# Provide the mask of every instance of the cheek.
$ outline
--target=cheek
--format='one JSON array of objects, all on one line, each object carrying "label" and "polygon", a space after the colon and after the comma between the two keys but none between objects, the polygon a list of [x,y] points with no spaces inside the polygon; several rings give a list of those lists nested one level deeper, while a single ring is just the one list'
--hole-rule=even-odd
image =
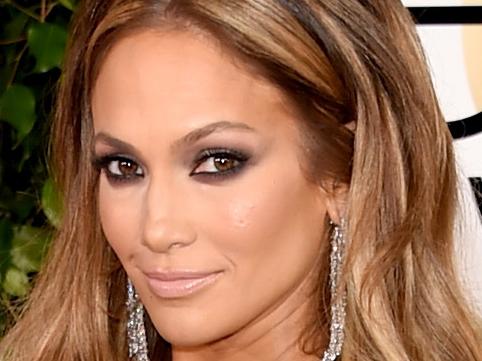
[{"label": "cheek", "polygon": [[140,231],[140,222],[141,206],[139,194],[139,190],[133,187],[116,188],[110,185],[104,176],[101,176],[99,186],[99,194],[98,198],[99,206],[100,219],[103,231],[107,240],[121,261],[123,263],[129,259],[134,252],[136,244],[135,240],[139,239]]},{"label": "cheek", "polygon": [[196,213],[200,216],[198,226],[203,232],[203,239],[209,240],[210,247],[230,265],[224,280],[209,298],[202,313],[204,319],[209,319],[210,329],[204,332],[214,338],[232,333],[254,320],[267,314],[282,300],[290,299],[297,303],[309,296],[300,287],[306,279],[307,288],[311,285],[310,272],[316,264],[322,246],[323,222],[326,211],[313,186],[309,186],[300,173],[292,172],[298,168],[285,162],[282,166],[264,166],[248,177],[242,178],[217,196],[216,201],[203,199]]},{"label": "cheek", "polygon": [[[217,243],[215,247],[223,251],[224,256],[230,260],[237,277],[246,277],[246,285],[250,287],[254,284],[247,279],[255,276],[261,282],[268,282],[275,274],[279,274],[281,265],[291,277],[300,277],[313,263],[319,251],[325,211],[315,196],[315,188],[307,183],[301,173],[292,172],[297,166],[289,167],[284,163],[284,167],[276,166],[262,168],[263,174],[258,174],[245,181],[240,181],[235,191],[223,201],[219,201],[210,213],[211,221],[205,223],[215,225],[210,230],[210,239]],[[215,223],[213,219],[220,220]]]}]

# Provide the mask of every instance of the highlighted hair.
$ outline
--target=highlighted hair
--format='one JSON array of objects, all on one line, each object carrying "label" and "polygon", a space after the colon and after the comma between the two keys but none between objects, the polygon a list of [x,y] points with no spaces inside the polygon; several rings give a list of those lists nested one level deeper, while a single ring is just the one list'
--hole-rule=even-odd
[{"label": "highlighted hair", "polygon": [[[346,338],[341,360],[440,361],[482,361],[481,329],[460,288],[454,265],[454,215],[458,200],[456,176],[451,138],[438,105],[411,17],[399,1],[373,0],[157,0],[86,0],[79,8],[73,26],[58,97],[52,142],[52,158],[57,182],[64,195],[64,220],[19,321],[0,344],[0,359],[7,361],[127,361],[125,298],[125,273],[102,234],[97,213],[96,193],[98,175],[90,164],[92,137],[90,94],[103,59],[113,44],[129,33],[151,29],[162,31],[193,31],[212,40],[238,60],[283,90],[287,99],[299,113],[299,126],[302,131],[306,176],[335,192],[339,185],[349,186],[347,209],[349,243],[342,284],[347,290]],[[327,267],[320,267],[319,305],[301,338],[306,352],[321,355],[327,345],[329,296]],[[148,323],[150,352],[152,360],[171,360],[169,345],[158,336],[152,325]]]}]

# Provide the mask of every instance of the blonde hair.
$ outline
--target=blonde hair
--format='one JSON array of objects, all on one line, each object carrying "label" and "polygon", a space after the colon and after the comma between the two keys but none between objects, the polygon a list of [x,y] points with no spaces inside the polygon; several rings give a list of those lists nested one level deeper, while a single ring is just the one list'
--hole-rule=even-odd
[{"label": "blonde hair", "polygon": [[[349,185],[347,237],[350,241],[343,276],[343,285],[347,290],[346,338],[341,360],[440,361],[482,361],[480,324],[468,306],[458,283],[454,265],[454,214],[457,202],[457,186],[451,138],[436,100],[421,48],[410,16],[399,1],[389,0],[171,0],[87,0],[80,6],[73,26],[58,97],[53,135],[52,157],[57,182],[64,195],[64,215],[62,224],[19,321],[0,344],[0,359],[4,361],[116,361],[128,359],[126,346],[125,275],[119,262],[103,236],[97,212],[96,196],[98,175],[91,164],[92,130],[90,107],[90,93],[103,59],[114,42],[131,32],[148,29],[201,31],[282,90],[299,112],[304,144],[306,176],[315,181]],[[303,337],[305,352],[321,355],[328,330],[327,267],[321,267],[318,307]],[[169,346],[147,322],[151,359],[171,360]],[[345,125],[353,121],[356,129],[353,133]]]}]

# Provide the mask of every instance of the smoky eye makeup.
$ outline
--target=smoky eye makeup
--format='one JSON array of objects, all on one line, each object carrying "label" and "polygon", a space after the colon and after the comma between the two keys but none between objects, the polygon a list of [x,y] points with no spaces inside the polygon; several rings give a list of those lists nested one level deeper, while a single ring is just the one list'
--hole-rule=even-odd
[{"label": "smoky eye makeup", "polygon": [[106,154],[94,155],[92,161],[93,166],[100,172],[105,174],[110,183],[115,184],[132,183],[139,180],[145,176],[145,171],[143,166],[133,157],[127,155],[116,153],[108,153]]},{"label": "smoky eye makeup", "polygon": [[219,147],[215,148],[206,148],[200,151],[194,160],[190,176],[207,180],[213,179],[222,180],[220,179],[231,177],[243,170],[243,169],[252,156],[248,152],[236,149],[223,147]]},{"label": "smoky eye makeup", "polygon": [[[252,157],[250,153],[243,150],[226,147],[206,147],[194,153],[187,165],[188,169],[187,172],[188,176],[203,182],[228,180],[226,179],[233,177],[243,169]],[[139,181],[145,177],[146,173],[146,167],[140,162],[135,157],[121,153],[112,152],[104,154],[94,154],[92,160],[93,167],[101,173],[105,175],[108,181],[113,185],[123,185],[132,184]]]}]

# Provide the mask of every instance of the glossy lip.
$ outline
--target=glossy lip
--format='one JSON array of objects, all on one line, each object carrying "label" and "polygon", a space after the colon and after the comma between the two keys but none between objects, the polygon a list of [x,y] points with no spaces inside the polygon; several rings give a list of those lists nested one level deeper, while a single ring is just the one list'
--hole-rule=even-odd
[{"label": "glossy lip", "polygon": [[191,295],[212,284],[216,281],[223,272],[222,271],[206,272],[201,272],[189,270],[172,270],[174,271],[152,272],[144,272],[149,287],[152,292],[161,298],[168,299],[181,298]]}]

